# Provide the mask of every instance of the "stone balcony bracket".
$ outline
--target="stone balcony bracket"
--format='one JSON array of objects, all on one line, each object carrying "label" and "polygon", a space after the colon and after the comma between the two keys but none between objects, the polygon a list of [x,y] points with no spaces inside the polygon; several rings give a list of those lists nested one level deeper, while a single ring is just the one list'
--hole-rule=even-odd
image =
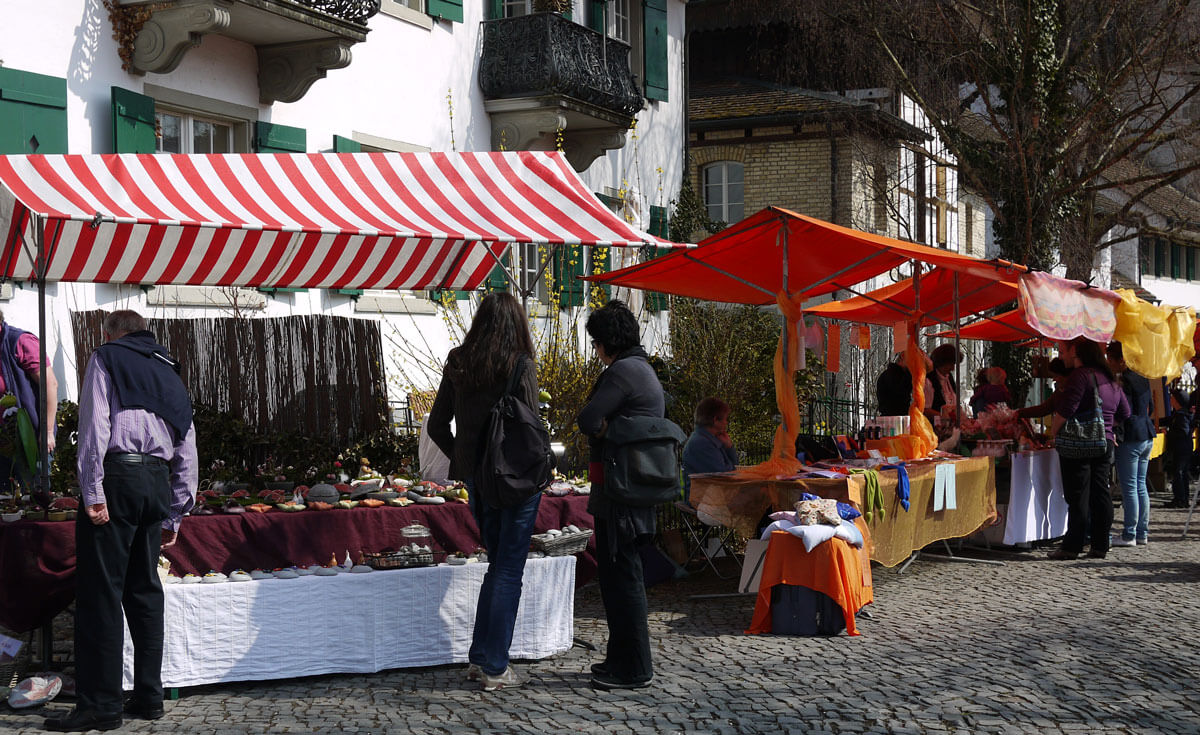
[{"label": "stone balcony bracket", "polygon": [[297,101],[329,70],[348,66],[351,60],[350,46],[366,39],[368,19],[378,7],[378,0],[358,0],[345,5],[354,8],[354,21],[309,6],[326,7],[330,4],[315,0],[118,0],[125,9],[144,8],[145,17],[133,43],[132,72],[164,74],[177,68],[188,51],[198,46],[206,34],[218,34],[253,45],[258,56],[260,101],[265,104]]}]

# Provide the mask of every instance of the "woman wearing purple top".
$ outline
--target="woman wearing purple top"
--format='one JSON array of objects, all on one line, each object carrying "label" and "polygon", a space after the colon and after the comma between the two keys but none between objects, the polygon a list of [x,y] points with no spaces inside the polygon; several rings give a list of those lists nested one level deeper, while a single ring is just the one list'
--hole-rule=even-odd
[{"label": "woman wearing purple top", "polygon": [[1085,420],[1091,416],[1095,406],[1094,395],[1099,394],[1107,441],[1107,451],[1098,458],[1070,458],[1060,455],[1064,496],[1068,505],[1068,528],[1060,549],[1049,553],[1048,558],[1057,560],[1077,558],[1082,551],[1087,530],[1090,525],[1090,558],[1104,558],[1108,552],[1113,511],[1110,490],[1110,478],[1115,446],[1114,421],[1123,421],[1130,416],[1130,408],[1124,392],[1112,373],[1099,344],[1083,337],[1079,337],[1059,344],[1059,354],[1068,367],[1074,367],[1061,393],[1057,398],[1051,428],[1051,443],[1070,417]]}]

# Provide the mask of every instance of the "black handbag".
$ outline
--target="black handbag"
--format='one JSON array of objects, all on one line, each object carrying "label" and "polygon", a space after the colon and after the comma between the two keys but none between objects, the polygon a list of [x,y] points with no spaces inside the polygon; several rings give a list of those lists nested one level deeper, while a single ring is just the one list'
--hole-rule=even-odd
[{"label": "black handbag", "polygon": [[1055,446],[1061,457],[1072,459],[1094,459],[1102,457],[1107,453],[1107,442],[1102,407],[1102,400],[1099,393],[1098,384],[1093,373],[1093,393],[1094,407],[1090,418],[1081,419],[1074,417],[1068,419],[1055,438]]},{"label": "black handbag", "polygon": [[618,416],[610,420],[604,438],[603,454],[604,468],[604,493],[614,502],[634,507],[651,507],[681,499],[681,448],[687,437],[679,427],[669,419],[643,416],[629,417]]}]

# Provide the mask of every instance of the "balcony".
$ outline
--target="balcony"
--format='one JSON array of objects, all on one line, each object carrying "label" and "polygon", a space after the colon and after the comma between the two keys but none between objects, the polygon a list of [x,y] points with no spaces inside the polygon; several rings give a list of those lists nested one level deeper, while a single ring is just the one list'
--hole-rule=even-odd
[{"label": "balcony", "polygon": [[642,109],[643,99],[629,65],[630,46],[566,19],[557,13],[538,13],[483,22],[479,81],[491,121],[493,149],[510,150],[556,150],[560,144],[572,166],[582,172],[606,150],[623,147],[635,114]]},{"label": "balcony", "polygon": [[120,51],[126,70],[139,74],[152,73],[163,74],[175,70],[189,50],[199,45],[204,34],[218,34],[253,45],[258,57],[260,101],[265,104],[296,101],[304,95],[315,81],[324,77],[327,70],[349,66],[351,45],[366,40],[368,19],[379,9],[380,0],[120,0],[112,17],[115,33],[123,47]]}]

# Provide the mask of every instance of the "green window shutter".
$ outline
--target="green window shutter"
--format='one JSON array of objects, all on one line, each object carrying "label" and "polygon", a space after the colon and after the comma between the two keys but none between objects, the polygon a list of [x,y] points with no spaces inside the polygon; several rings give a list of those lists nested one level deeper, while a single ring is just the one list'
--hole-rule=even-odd
[{"label": "green window shutter", "polygon": [[339,135],[333,135],[333,148],[334,152],[361,152],[361,143]]},{"label": "green window shutter", "polygon": [[645,93],[648,99],[668,101],[668,79],[667,44],[668,40],[666,0],[644,0],[643,14],[643,38]]},{"label": "green window shutter", "polygon": [[157,147],[155,105],[153,98],[120,87],[112,86],[111,91],[111,102],[113,123],[113,152],[118,153],[156,153]]},{"label": "green window shutter", "polygon": [[490,273],[485,282],[485,289],[489,292],[507,292],[509,289],[509,279],[503,267],[497,265]]},{"label": "green window shutter", "polygon": [[364,293],[364,289],[334,289],[333,292],[342,295],[349,296],[352,300],[356,300]]},{"label": "green window shutter", "polygon": [[[606,246],[593,246],[590,251],[588,275],[595,275],[610,272],[612,259],[611,248]],[[591,290],[589,300],[593,303],[600,302],[596,305],[603,305],[611,299],[611,286],[604,284],[599,285],[588,283]],[[602,298],[597,298],[597,293],[602,294]]]},{"label": "green window shutter", "polygon": [[504,16],[502,0],[487,0],[487,19],[491,20],[502,19]]},{"label": "green window shutter", "polygon": [[1154,247],[1155,251],[1155,260],[1154,267],[1155,275],[1159,277],[1165,277],[1168,271],[1167,266],[1167,246],[1164,240],[1156,238]]},{"label": "green window shutter", "polygon": [[[659,237],[666,238],[669,225],[666,207],[651,205],[650,210],[650,217],[649,234]],[[649,311],[662,311],[667,309],[669,305],[669,297],[665,294],[654,292],[646,292],[646,306]],[[672,252],[670,248],[659,248],[655,247],[653,258]]]},{"label": "green window shutter", "polygon": [[259,121],[255,123],[254,147],[257,153],[302,153],[306,151],[306,129]]},{"label": "green window shutter", "polygon": [[606,34],[605,23],[605,12],[606,0],[586,0],[588,12],[587,23],[588,27],[602,34]]},{"label": "green window shutter", "polygon": [[443,301],[443,297],[447,300],[454,300],[456,301],[469,299],[472,291],[451,290],[435,289],[428,292],[430,300],[441,302]]},{"label": "green window shutter", "polygon": [[1188,281],[1196,281],[1196,248],[1185,247],[1183,256],[1186,268],[1186,277]]},{"label": "green window shutter", "polygon": [[277,287],[260,287],[255,290],[268,294],[293,293],[298,293],[307,291],[307,288]]},{"label": "green window shutter", "polygon": [[561,308],[584,305],[585,282],[578,280],[578,276],[584,275],[583,253],[580,245],[563,245],[558,248],[553,262],[554,279],[556,287],[561,289],[559,300]]},{"label": "green window shutter", "polygon": [[427,14],[433,17],[448,20],[455,22],[463,22],[464,18],[463,4],[462,0],[427,0]]},{"label": "green window shutter", "polygon": [[66,79],[0,67],[0,154],[26,154],[30,153],[67,154]]}]

